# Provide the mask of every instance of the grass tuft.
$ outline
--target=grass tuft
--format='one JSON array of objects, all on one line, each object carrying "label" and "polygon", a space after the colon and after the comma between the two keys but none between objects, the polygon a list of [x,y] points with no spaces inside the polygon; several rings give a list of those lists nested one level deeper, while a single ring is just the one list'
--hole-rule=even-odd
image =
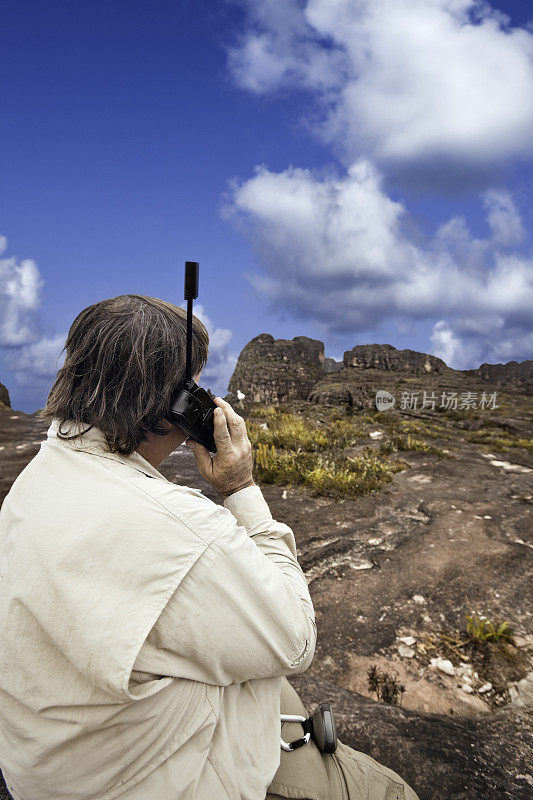
[{"label": "grass tuft", "polygon": [[497,450],[505,452],[512,448],[522,448],[533,451],[533,439],[527,439],[514,436],[505,432],[500,432],[481,430],[465,434],[465,439],[470,442],[489,445],[491,449]]},{"label": "grass tuft", "polygon": [[505,641],[511,643],[514,641],[512,630],[508,621],[493,621],[471,610],[471,614],[467,614],[466,632],[474,639],[481,642],[490,641],[496,642]]},{"label": "grass tuft", "polygon": [[249,416],[254,417],[263,417],[269,419],[274,419],[282,413],[283,413],[283,409],[278,405],[255,405],[251,407],[249,412]]},{"label": "grass tuft", "polygon": [[318,427],[310,425],[300,418],[288,413],[282,413],[271,419],[267,429],[261,427],[260,423],[252,421],[248,422],[248,435],[252,443],[263,444],[290,450],[316,451],[326,449],[329,444],[326,432]]},{"label": "grass tuft", "polygon": [[413,437],[408,432],[407,436],[400,434],[393,434],[380,444],[379,452],[383,455],[387,455],[392,453],[404,451],[419,451],[433,454],[443,458],[450,457],[450,454],[441,449]]},{"label": "grass tuft", "polygon": [[300,485],[309,486],[312,496],[323,495],[336,498],[345,497],[357,497],[375,491],[392,480],[392,475],[408,467],[405,462],[397,461],[392,462],[380,459],[371,451],[366,451],[356,457],[327,457],[313,453],[276,450],[276,446],[259,443],[254,451],[254,465],[258,480],[267,483],[295,486]]},{"label": "grass tuft", "polygon": [[346,419],[332,419],[319,428],[317,424],[290,413],[282,412],[269,418],[266,430],[258,421],[249,420],[247,424],[249,438],[252,443],[272,445],[279,448],[298,451],[314,452],[335,449],[340,449],[353,445],[358,438],[367,436],[364,426]]}]

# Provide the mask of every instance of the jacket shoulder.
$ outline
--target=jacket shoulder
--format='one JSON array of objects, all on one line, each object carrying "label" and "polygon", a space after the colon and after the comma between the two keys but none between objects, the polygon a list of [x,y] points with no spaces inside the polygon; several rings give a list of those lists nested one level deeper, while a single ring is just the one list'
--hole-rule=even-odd
[{"label": "jacket shoulder", "polygon": [[225,530],[232,524],[236,524],[236,519],[230,510],[221,505],[216,503],[203,494],[200,490],[185,486],[168,482],[156,481],[143,481],[143,489],[152,496],[154,500],[171,515],[189,528],[195,536],[201,540],[204,544],[209,545]]}]

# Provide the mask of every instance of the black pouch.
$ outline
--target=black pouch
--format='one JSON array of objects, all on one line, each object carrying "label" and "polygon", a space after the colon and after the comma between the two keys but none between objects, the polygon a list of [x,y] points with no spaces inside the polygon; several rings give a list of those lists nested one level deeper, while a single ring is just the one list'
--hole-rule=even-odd
[{"label": "black pouch", "polygon": [[311,718],[312,722],[311,736],[321,751],[325,753],[332,753],[336,751],[337,747],[337,739],[336,726],[332,708],[328,702],[323,702],[318,705]]}]

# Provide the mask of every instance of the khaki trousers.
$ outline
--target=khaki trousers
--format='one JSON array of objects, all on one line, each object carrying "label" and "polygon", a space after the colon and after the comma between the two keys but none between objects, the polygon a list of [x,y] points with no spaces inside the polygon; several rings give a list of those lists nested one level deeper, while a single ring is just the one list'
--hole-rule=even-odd
[{"label": "khaki trousers", "polygon": [[[381,765],[370,757],[353,749],[338,741],[336,753],[324,754],[312,740],[307,745],[290,752],[281,750],[281,759],[279,767],[268,790],[265,800],[277,800],[288,798],[295,800],[419,800],[418,796],[397,773]],[[297,693],[285,677],[282,682],[281,713],[308,716],[306,709]],[[296,722],[284,722],[281,726],[281,736],[286,741],[292,741],[301,737],[303,733],[301,724]]]}]

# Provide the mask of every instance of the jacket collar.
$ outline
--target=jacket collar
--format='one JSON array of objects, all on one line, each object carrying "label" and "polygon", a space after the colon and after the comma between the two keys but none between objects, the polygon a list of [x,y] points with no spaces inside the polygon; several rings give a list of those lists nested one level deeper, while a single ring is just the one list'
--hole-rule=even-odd
[{"label": "jacket collar", "polygon": [[72,420],[68,420],[61,425],[61,435],[66,436],[75,436],[76,438],[66,440],[58,436],[59,426],[59,420],[54,418],[47,432],[48,440],[55,444],[79,451],[87,452],[119,462],[134,468],[149,476],[168,482],[166,478],[151,464],[136,451],[128,456],[117,453],[110,452],[109,448],[102,430],[94,426],[84,423],[78,423]]}]

